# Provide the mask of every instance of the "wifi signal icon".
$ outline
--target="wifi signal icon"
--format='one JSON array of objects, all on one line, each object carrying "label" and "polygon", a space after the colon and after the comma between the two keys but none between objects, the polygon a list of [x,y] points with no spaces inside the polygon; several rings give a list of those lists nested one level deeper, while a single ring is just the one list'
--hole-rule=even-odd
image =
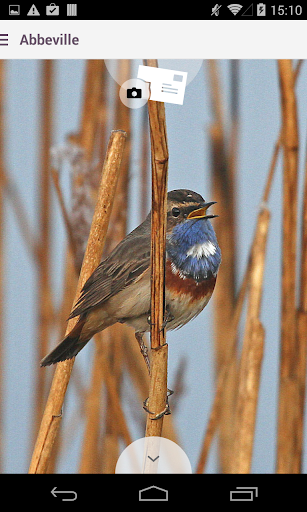
[{"label": "wifi signal icon", "polygon": [[227,6],[229,10],[234,14],[232,15],[237,15],[240,10],[241,10],[243,6],[239,4],[231,4]]}]

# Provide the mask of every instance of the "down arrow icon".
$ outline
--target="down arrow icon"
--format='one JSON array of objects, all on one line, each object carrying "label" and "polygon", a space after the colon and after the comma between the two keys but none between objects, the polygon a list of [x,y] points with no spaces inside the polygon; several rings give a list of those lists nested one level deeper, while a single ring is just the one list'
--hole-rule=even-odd
[{"label": "down arrow icon", "polygon": [[154,459],[149,456],[147,457],[153,462],[154,462],[159,458],[159,454],[158,456],[154,458]]}]

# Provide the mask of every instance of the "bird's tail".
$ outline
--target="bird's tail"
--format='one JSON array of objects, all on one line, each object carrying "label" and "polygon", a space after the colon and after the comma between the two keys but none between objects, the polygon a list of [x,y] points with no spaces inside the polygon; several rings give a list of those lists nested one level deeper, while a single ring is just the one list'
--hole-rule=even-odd
[{"label": "bird's tail", "polygon": [[80,319],[76,325],[69,334],[65,337],[63,341],[58,344],[48,355],[43,358],[40,364],[42,366],[48,366],[52,364],[72,358],[86,345],[90,338],[88,339],[81,339],[81,334],[85,319]]}]

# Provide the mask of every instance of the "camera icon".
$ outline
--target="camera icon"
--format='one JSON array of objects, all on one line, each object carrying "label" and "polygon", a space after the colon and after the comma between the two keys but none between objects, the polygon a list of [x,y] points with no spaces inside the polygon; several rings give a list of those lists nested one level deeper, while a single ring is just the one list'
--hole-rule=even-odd
[{"label": "camera icon", "polygon": [[142,98],[142,89],[134,87],[127,89],[127,98],[130,99],[134,98],[138,99]]},{"label": "camera icon", "polygon": [[121,85],[119,93],[120,99],[125,106],[132,109],[136,109],[140,108],[146,104],[149,98],[150,91],[149,86],[146,82],[140,79],[133,78],[126,81]]}]

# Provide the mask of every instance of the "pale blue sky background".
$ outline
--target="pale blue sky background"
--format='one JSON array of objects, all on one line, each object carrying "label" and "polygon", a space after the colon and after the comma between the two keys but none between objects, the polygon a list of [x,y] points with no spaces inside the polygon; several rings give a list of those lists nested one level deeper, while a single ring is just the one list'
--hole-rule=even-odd
[{"label": "pale blue sky background", "polygon": [[[33,415],[32,388],[33,376],[36,371],[34,352],[36,341],[36,270],[22,238],[10,205],[6,202],[5,245],[6,285],[4,349],[4,471],[10,473],[27,473],[31,452],[31,438],[29,434]],[[276,60],[244,60],[240,62],[239,105],[240,118],[239,135],[238,182],[236,192],[238,227],[238,278],[243,275],[267,172],[280,125],[279,93]],[[272,214],[267,254],[264,293],[261,315],[266,334],[252,471],[256,473],[273,473],[275,468],[275,451],[279,348],[281,211],[281,160],[279,163],[269,204]],[[6,63],[7,82],[6,95],[6,153],[7,167],[22,197],[34,231],[37,223],[38,201],[37,187],[38,157],[36,144],[39,128],[39,61],[13,60]],[[174,420],[178,426],[180,443],[195,468],[205,427],[213,398],[213,349],[211,331],[212,304],[199,317],[180,330],[168,334],[169,350],[169,384],[171,388],[178,363],[183,355],[187,358],[186,391]],[[205,63],[187,88],[183,106],[166,105],[167,127],[169,146],[169,190],[176,188],[189,188],[200,193],[208,200],[214,200],[210,191],[210,159],[208,129],[212,120],[208,92],[208,71]],[[84,61],[72,60],[58,61],[56,65],[54,144],[63,144],[67,134],[78,129],[83,85]],[[131,192],[129,230],[139,224],[139,216],[133,203],[138,191],[137,180],[140,173],[138,139],[140,128],[140,111],[133,110],[131,177]],[[305,63],[302,67],[297,87],[300,141],[300,206],[302,193],[307,111],[307,73]],[[54,230],[56,243],[54,247],[54,282],[55,296],[61,282],[64,230],[59,212]],[[58,471],[73,473],[77,471],[80,440],[83,426],[79,424],[70,448],[62,459]],[[77,358],[77,363],[85,381],[91,361],[92,348],[90,343]],[[229,115],[229,60],[219,62],[225,92],[224,107]],[[63,422],[69,422],[74,400],[73,389],[69,389],[66,397]],[[214,473],[217,468],[213,449],[207,470]],[[144,435],[132,426],[131,429],[135,439]],[[59,208],[55,199],[54,207]]]}]

